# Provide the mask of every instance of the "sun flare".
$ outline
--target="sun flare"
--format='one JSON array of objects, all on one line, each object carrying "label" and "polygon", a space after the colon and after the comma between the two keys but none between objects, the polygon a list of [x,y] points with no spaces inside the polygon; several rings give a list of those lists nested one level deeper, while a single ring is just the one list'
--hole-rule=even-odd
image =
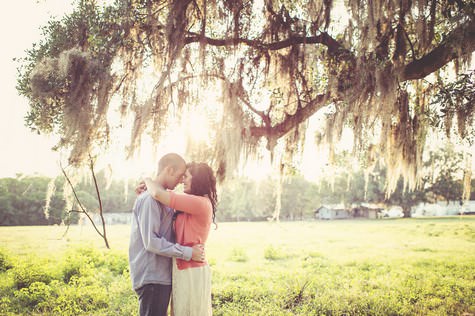
[{"label": "sun flare", "polygon": [[188,141],[200,143],[203,143],[208,141],[210,137],[210,118],[206,116],[206,113],[197,110],[188,113],[187,117],[183,123],[182,128],[183,132],[186,134]]}]

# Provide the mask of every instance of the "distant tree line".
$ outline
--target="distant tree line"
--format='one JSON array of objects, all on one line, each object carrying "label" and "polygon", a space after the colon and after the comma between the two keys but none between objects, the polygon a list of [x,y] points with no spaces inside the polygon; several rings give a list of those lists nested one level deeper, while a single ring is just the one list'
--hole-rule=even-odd
[{"label": "distant tree line", "polygon": [[[402,179],[398,182],[396,189],[391,195],[387,197],[385,187],[387,170],[383,165],[367,170],[364,165],[355,165],[355,159],[351,152],[343,151],[336,155],[332,166],[327,168],[320,180],[316,182],[309,181],[302,174],[295,173],[284,178],[282,190],[282,207],[280,213],[280,220],[308,219],[314,217],[314,212],[319,206],[327,204],[342,204],[349,208],[353,205],[361,203],[370,203],[402,206],[405,217],[410,217],[410,211],[412,207],[424,202],[433,203],[440,201],[461,201],[463,190],[463,175],[464,167],[463,154],[455,150],[453,146],[447,145],[446,147],[430,152],[422,167],[423,176],[420,185],[416,190],[410,191],[404,189],[404,183]],[[243,178],[238,178],[226,182],[222,188],[219,197],[219,212],[217,216],[222,220],[244,221],[249,220],[264,220],[271,217],[275,206],[276,200],[275,196],[277,181],[271,178],[256,182]],[[470,199],[475,199],[474,180],[472,180]]]},{"label": "distant tree line", "polygon": [[[76,223],[79,217],[77,204],[72,203],[70,209],[66,209],[66,199],[63,193],[65,181],[63,175],[53,179],[48,177],[36,175],[26,175],[18,174],[15,178],[0,178],[0,225],[46,225]],[[124,181],[114,180],[109,185],[103,172],[99,172],[97,176],[99,182],[104,212],[126,212],[131,211],[135,197],[135,182],[127,187]],[[81,202],[91,214],[97,212],[98,206],[94,185],[88,181],[82,181],[74,187]]]},{"label": "distant tree line", "polygon": [[[403,180],[399,181],[397,188],[390,196],[386,196],[384,185],[386,181],[386,169],[382,166],[369,170],[361,166],[354,166],[354,157],[348,152],[342,152],[335,156],[334,162],[317,182],[307,180],[303,175],[297,172],[284,177],[282,188],[280,220],[297,220],[313,218],[315,209],[322,205],[331,204],[343,204],[347,207],[360,203],[374,203],[402,206],[406,216],[410,216],[410,208],[422,202],[453,201],[461,201],[463,188],[463,156],[449,146],[431,153],[422,167],[424,175],[419,189],[412,191],[404,190]],[[0,178],[0,225],[48,225],[66,223],[78,223],[78,207],[74,203],[68,210],[63,192],[65,179],[61,176],[54,179],[42,176],[32,176],[18,175],[14,178]],[[219,201],[217,217],[219,221],[260,221],[272,217],[276,202],[276,179],[270,178],[258,181],[245,178],[228,179],[219,189]],[[97,177],[101,191],[104,212],[130,212],[135,198],[134,190],[137,180],[114,180],[109,185],[103,172],[99,172]],[[92,213],[97,212],[98,206],[94,184],[89,181],[82,181],[75,186],[76,193],[87,210]],[[473,188],[470,197],[475,200],[475,194]]]}]

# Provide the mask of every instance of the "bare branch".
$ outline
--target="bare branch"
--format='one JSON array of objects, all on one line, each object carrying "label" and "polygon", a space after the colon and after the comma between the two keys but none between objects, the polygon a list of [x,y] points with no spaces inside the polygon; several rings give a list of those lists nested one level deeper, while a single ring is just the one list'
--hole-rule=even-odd
[{"label": "bare branch", "polygon": [[78,197],[75,189],[72,183],[66,173],[65,170],[61,164],[60,163],[60,167],[64,176],[66,179],[69,185],[70,186],[76,201],[81,209],[80,213],[84,213],[87,217],[91,223],[98,234],[105,240],[106,246],[108,248],[109,248],[107,240],[104,234],[99,231],[92,218],[80,201]]},{"label": "bare branch", "polygon": [[67,181],[70,186],[76,201],[81,209],[81,212],[85,214],[93,225],[98,234],[102,237],[102,234],[97,228],[89,214],[86,210],[82,204],[79,199],[72,183],[66,173],[64,168],[63,168],[61,164],[60,163],[60,167],[61,169],[63,174]]},{"label": "bare branch", "polygon": [[100,214],[103,230],[103,234],[102,236],[105,242],[107,248],[110,249],[107,237],[106,236],[106,231],[105,220],[103,216],[103,209],[101,197],[96,178],[94,168],[94,163],[92,158],[89,154],[90,164],[90,169],[94,182],[96,192],[99,205],[99,216]]}]

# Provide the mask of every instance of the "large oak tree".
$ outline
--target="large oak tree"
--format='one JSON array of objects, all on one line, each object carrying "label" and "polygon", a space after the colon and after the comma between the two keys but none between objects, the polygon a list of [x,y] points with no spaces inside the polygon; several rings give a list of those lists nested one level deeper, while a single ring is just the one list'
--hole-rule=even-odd
[{"label": "large oak tree", "polygon": [[[209,147],[200,149],[215,165],[221,179],[234,170],[238,162],[264,144],[271,152],[279,142],[286,144],[281,163],[282,170],[286,168],[286,161],[300,150],[308,119],[322,109],[327,108],[327,129],[316,138],[332,145],[338,140],[345,126],[353,128],[356,149],[365,153],[368,166],[383,159],[388,167],[388,190],[393,190],[401,174],[410,188],[416,185],[427,133],[433,128],[450,131],[455,118],[460,138],[468,139],[471,131],[474,100],[474,75],[468,71],[472,54],[475,49],[475,2],[460,0],[355,0],[340,1],[214,0],[118,0],[111,2],[77,1],[74,12],[58,20],[53,18],[45,28],[43,40],[32,47],[21,63],[17,90],[29,99],[30,109],[26,119],[28,126],[42,133],[57,133],[62,137],[57,147],[70,150],[70,163],[80,164],[91,151],[110,142],[111,121],[107,114],[115,105],[124,117],[132,114],[131,142],[127,149],[131,155],[140,147],[142,136],[149,131],[157,143],[169,121],[180,113],[201,107],[210,90],[219,91],[223,98],[210,117],[216,132]],[[149,89],[144,98],[142,74],[155,71],[147,80]],[[450,76],[453,68],[459,77]]]}]

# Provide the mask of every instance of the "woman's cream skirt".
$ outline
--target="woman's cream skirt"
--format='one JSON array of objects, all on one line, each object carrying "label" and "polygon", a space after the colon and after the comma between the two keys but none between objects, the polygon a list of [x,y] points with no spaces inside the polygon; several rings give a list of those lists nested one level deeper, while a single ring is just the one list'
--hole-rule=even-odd
[{"label": "woman's cream skirt", "polygon": [[211,273],[209,265],[204,266],[179,270],[176,265],[176,259],[173,259],[172,284],[172,301],[171,308],[173,316],[205,316],[212,315],[211,300]]}]

